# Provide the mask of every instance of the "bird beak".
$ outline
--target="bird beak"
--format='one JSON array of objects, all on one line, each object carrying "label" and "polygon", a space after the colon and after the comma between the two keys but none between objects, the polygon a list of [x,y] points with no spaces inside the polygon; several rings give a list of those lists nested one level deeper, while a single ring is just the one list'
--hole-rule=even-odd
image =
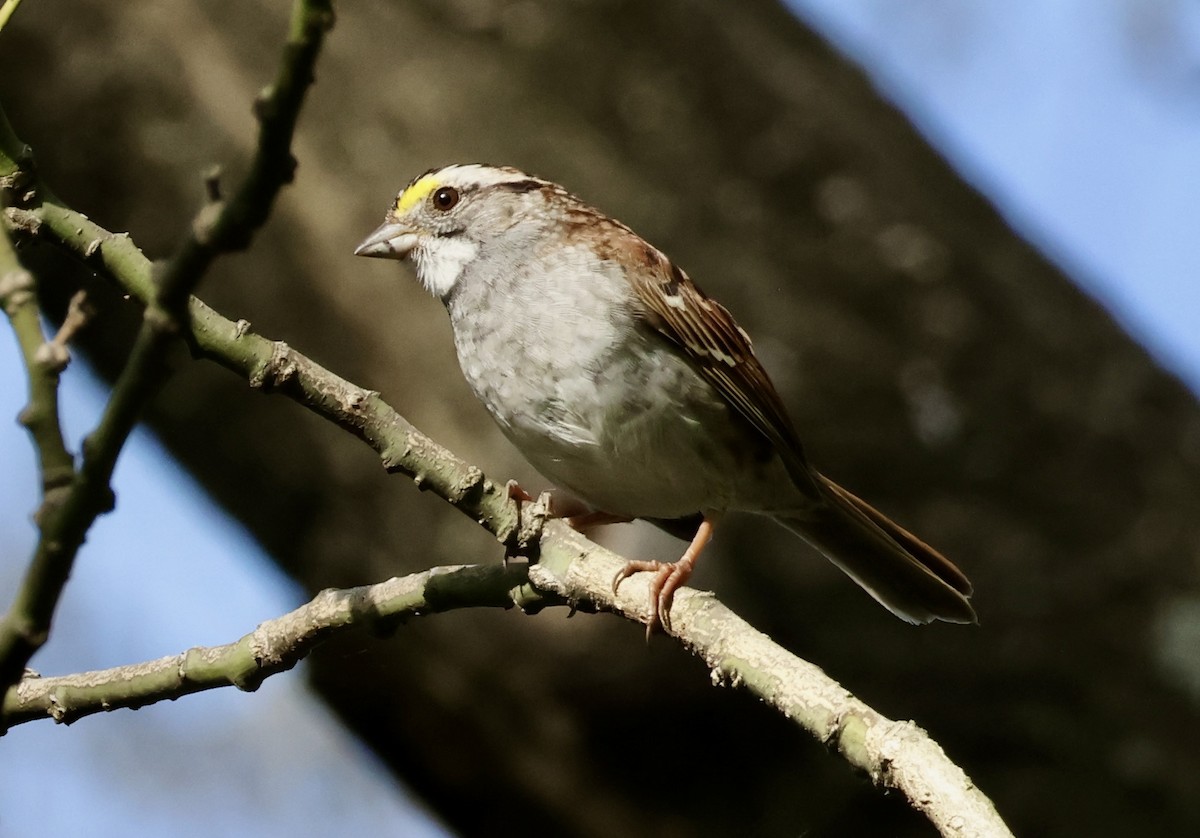
[{"label": "bird beak", "polygon": [[407,226],[393,222],[385,222],[360,243],[354,251],[355,255],[381,258],[404,259],[418,244],[418,236]]}]

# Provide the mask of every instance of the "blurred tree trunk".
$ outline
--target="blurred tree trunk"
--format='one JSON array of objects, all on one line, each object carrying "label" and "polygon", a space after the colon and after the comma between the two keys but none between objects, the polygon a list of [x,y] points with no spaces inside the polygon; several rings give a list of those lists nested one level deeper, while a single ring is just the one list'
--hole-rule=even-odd
[{"label": "blurred tree trunk", "polygon": [[[200,292],[207,301],[383,395],[414,422],[494,476],[542,487],[471,399],[457,372],[444,314],[400,268],[350,256],[404,181],[431,166],[456,161],[508,162],[562,182],[664,247],[755,336],[816,464],[944,549],[972,575],[982,626],[913,629],[896,621],[795,540],[755,519],[731,519],[696,579],[785,645],[817,663],[887,715],[918,720],[991,796],[1019,835],[1197,834],[1200,829],[1200,744],[1195,705],[1162,649],[1196,611],[1200,422],[1196,401],[954,174],[844,60],[771,1],[345,2],[301,127],[298,176],[253,252],[221,263]],[[342,643],[318,653],[312,677],[330,704],[452,827],[471,834],[672,835],[924,834],[924,823],[745,695],[711,687],[701,665],[661,638],[645,647],[638,628],[603,616],[565,620],[553,611],[532,619],[509,613],[459,613],[406,625],[391,639]],[[8,113],[60,195],[111,229],[128,229],[150,255],[165,255],[199,202],[199,175],[212,161],[245,161],[254,131],[249,102],[272,68],[286,11],[281,3],[215,0],[202,4],[46,0],[23,7],[5,33],[0,68]],[[383,473],[367,448],[282,399],[262,398],[211,365],[185,365],[155,408],[154,425],[173,451],[307,589],[353,585],[444,562],[500,561],[499,547],[448,508]],[[109,292],[90,348],[101,370],[113,371],[138,311]],[[609,531],[624,551],[669,559],[679,549],[638,525]],[[63,260],[42,252],[41,264],[62,277]]]}]

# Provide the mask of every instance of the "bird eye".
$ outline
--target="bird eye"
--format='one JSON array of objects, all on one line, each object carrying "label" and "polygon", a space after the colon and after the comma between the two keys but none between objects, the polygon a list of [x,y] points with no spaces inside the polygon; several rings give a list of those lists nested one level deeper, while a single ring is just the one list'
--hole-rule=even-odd
[{"label": "bird eye", "polygon": [[460,201],[460,196],[459,191],[452,187],[446,186],[438,189],[433,193],[432,199],[432,203],[435,208],[443,212],[451,209]]}]

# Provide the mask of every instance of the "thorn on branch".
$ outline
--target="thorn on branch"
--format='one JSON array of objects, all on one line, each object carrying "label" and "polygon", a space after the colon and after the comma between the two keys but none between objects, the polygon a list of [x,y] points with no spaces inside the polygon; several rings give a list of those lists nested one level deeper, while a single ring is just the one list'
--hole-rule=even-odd
[{"label": "thorn on branch", "polygon": [[67,714],[67,708],[63,707],[57,691],[49,696],[49,705],[47,709],[47,713],[55,722],[60,724],[65,722]]},{"label": "thorn on branch", "polygon": [[75,336],[95,315],[95,309],[89,301],[85,291],[81,290],[74,294],[69,302],[67,315],[54,340],[65,342],[72,340]]},{"label": "thorn on branch", "polygon": [[38,348],[34,357],[35,362],[44,369],[54,374],[60,373],[68,366],[70,359],[70,352],[65,345],[49,340]]}]

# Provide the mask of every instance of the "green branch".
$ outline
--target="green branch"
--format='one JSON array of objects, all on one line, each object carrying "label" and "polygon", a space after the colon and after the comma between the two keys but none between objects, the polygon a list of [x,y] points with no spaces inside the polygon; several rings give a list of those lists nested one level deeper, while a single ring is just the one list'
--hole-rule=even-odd
[{"label": "green branch", "polygon": [[[213,260],[221,253],[245,247],[268,215],[277,192],[290,181],[296,164],[289,150],[297,115],[313,76],[313,65],[333,18],[330,0],[295,0],[289,35],[275,82],[260,94],[254,108],[260,123],[258,147],[250,171],[230,201],[223,201],[215,178],[209,182],[209,204],[202,209],[180,247],[151,283],[143,323],[128,361],[117,380],[99,424],[83,442],[82,461],[63,500],[42,525],[41,536],[17,597],[0,625],[0,689],[15,683],[29,660],[48,637],[52,617],[85,534],[97,516],[112,508],[110,481],[119,454],[142,411],[167,378],[166,351],[170,342],[188,330],[189,296]],[[39,202],[53,200],[53,195],[39,185],[28,164],[28,153],[4,118],[0,117],[0,186],[36,211]],[[32,181],[33,189],[28,193],[22,180]]]},{"label": "green branch", "polygon": [[[228,203],[220,196],[220,185],[215,175],[207,179],[210,203],[197,217],[190,232],[163,271],[154,300],[147,308],[148,322],[161,316],[172,321],[181,318],[192,288],[218,255],[247,248],[254,233],[266,222],[278,191],[292,181],[297,162],[291,153],[291,143],[298,114],[307,90],[314,80],[313,71],[325,35],[334,23],[330,0],[297,0],[293,6],[289,35],[275,81],[261,92],[254,103],[254,112],[260,123],[257,147],[251,168]],[[174,323],[171,331],[179,331]]]},{"label": "green branch", "polygon": [[215,688],[231,686],[252,692],[268,677],[291,669],[321,641],[358,626],[380,633],[409,618],[465,607],[520,607],[530,612],[561,601],[540,595],[527,585],[526,565],[442,567],[365,587],[323,591],[307,604],[283,616],[265,622],[239,640],[218,647],[196,648],[157,660],[98,671],[51,678],[28,676],[4,695],[0,716],[6,728],[45,717],[67,724],[89,715],[125,708],[135,709],[149,704]]},{"label": "green branch", "polygon": [[[420,488],[435,492],[485,527],[512,550],[528,543],[539,520],[527,506],[523,517],[503,485],[489,480],[475,467],[463,461],[415,428],[373,391],[367,390],[334,374],[281,341],[270,340],[249,330],[249,323],[230,320],[194,297],[189,304],[190,332],[184,335],[197,355],[213,361],[241,375],[254,389],[284,394],[368,443],[380,456],[386,470],[411,476]],[[127,234],[112,234],[79,213],[57,204],[44,203],[34,210],[7,210],[7,220],[16,235],[36,237],[56,244],[115,280],[122,290],[147,305],[154,296],[151,264]]]},{"label": "green branch", "polygon": [[[66,723],[91,714],[174,699],[193,692],[227,686],[253,691],[268,676],[290,669],[318,643],[355,627],[387,629],[410,618],[466,607],[519,607],[528,613],[565,602],[581,610],[608,610],[640,623],[649,617],[648,581],[642,573],[614,593],[610,580],[626,560],[592,543],[560,521],[549,521],[542,531],[538,564],[444,567],[362,588],[324,591],[302,608],[264,624],[235,642],[218,647],[194,649],[155,661],[59,677],[28,676],[4,695],[0,718],[8,727],[43,717]],[[685,588],[678,592],[671,614],[672,634],[711,668],[713,683],[746,690],[803,728],[868,775],[876,785],[902,793],[944,836],[1012,836],[989,800],[918,725],[886,719],[819,669],[778,646],[708,594]]]},{"label": "green branch", "polygon": [[55,342],[48,342],[42,330],[36,296],[35,277],[22,267],[6,231],[0,229],[0,305],[8,316],[19,345],[28,380],[28,401],[19,418],[32,437],[39,464],[43,503],[37,519],[44,520],[62,489],[69,485],[74,475],[74,461],[64,442],[58,411],[58,376],[65,363],[65,342],[68,335],[60,333]]},{"label": "green branch", "polygon": [[[66,447],[61,428],[58,397],[59,374],[66,364],[66,328],[55,341],[46,341],[40,320],[34,275],[22,267],[6,230],[0,230],[0,303],[9,319],[19,345],[28,383],[28,400],[18,419],[30,433],[37,458],[41,487],[41,500],[35,519],[43,538],[68,496],[75,476],[74,459]],[[10,648],[34,648],[44,641],[48,627],[39,621],[39,614],[33,603],[41,593],[37,581],[26,578],[9,612],[0,624],[0,644],[11,638]],[[9,676],[0,680],[2,688],[16,681],[28,659],[14,660]],[[8,651],[0,647],[0,656]]]}]

